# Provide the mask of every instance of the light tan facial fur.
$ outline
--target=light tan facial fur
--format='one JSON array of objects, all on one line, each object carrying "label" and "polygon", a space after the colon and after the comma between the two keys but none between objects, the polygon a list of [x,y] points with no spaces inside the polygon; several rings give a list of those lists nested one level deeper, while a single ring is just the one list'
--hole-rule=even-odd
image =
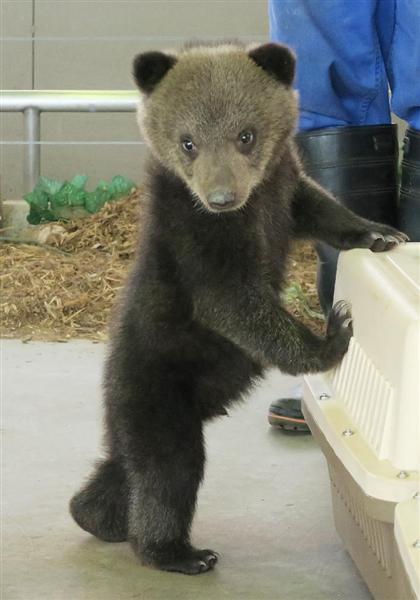
[{"label": "light tan facial fur", "polygon": [[[170,68],[151,94],[145,95],[138,113],[139,126],[146,141],[157,159],[183,179],[204,208],[213,212],[220,211],[209,204],[209,195],[218,190],[228,190],[235,199],[226,210],[235,210],[244,206],[253,190],[264,178],[268,168],[280,159],[287,140],[294,128],[297,112],[296,97],[291,87],[281,83],[253,61],[245,47],[225,44],[220,46],[207,47],[202,45],[185,49],[178,54],[174,66]],[[251,148],[246,148],[237,140],[241,132],[252,132],[254,140]],[[193,154],[186,153],[181,143],[186,139],[191,140],[196,148]]]}]

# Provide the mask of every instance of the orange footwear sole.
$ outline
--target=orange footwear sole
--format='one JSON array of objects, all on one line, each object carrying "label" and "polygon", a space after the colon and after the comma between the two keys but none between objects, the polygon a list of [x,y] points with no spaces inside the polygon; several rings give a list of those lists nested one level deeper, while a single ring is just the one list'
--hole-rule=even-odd
[{"label": "orange footwear sole", "polygon": [[268,416],[268,421],[271,426],[291,431],[310,432],[310,430],[307,424],[304,419],[300,419],[296,418],[278,415],[269,411]]}]

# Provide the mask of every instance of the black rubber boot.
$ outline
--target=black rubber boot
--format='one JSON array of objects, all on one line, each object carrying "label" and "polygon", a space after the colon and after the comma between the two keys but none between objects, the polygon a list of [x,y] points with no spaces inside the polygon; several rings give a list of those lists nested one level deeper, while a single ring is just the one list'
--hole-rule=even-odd
[{"label": "black rubber boot", "polygon": [[[398,166],[397,125],[380,125],[378,126],[344,127],[315,130],[298,134],[296,140],[307,173],[322,186],[336,196],[338,201],[361,216],[373,220],[395,226],[397,222],[397,210],[398,188],[397,180]],[[338,251],[324,243],[317,243],[316,248],[318,255],[318,270],[317,285],[320,304],[326,315],[332,307],[338,255]],[[269,423],[273,426],[293,431],[309,431],[301,411],[301,401],[297,399],[283,398],[273,402],[270,406],[268,417]],[[407,190],[410,189],[409,200],[405,203],[407,220],[413,220],[412,214],[415,206],[414,197],[411,191],[419,188],[419,133],[416,131],[415,145],[410,143],[411,152],[407,161],[410,166],[407,177]],[[412,166],[417,163],[417,170]]]},{"label": "black rubber boot", "polygon": [[404,151],[402,164],[400,196],[399,211],[399,229],[404,232],[410,237],[410,241],[420,242],[420,132],[411,128],[407,130],[404,142]]},{"label": "black rubber boot", "polygon": [[[398,167],[397,125],[377,125],[375,126],[344,127],[321,129],[297,134],[296,140],[307,173],[322,186],[336,197],[338,201],[362,217],[391,225],[397,226],[398,185],[397,181]],[[319,259],[318,277],[317,281],[319,298],[323,310],[326,315],[332,306],[338,254],[338,250],[319,242],[316,246]]]}]

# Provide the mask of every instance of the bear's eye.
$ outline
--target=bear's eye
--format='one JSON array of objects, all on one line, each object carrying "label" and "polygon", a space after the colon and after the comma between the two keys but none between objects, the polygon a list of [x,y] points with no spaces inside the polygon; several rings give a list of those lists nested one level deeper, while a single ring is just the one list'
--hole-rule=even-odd
[{"label": "bear's eye", "polygon": [[250,154],[255,145],[255,133],[250,129],[244,129],[238,136],[236,140],[236,148],[243,154]]},{"label": "bear's eye", "polygon": [[241,132],[238,137],[238,139],[241,143],[242,144],[251,144],[254,140],[254,134],[250,131],[241,131]]},{"label": "bear's eye", "polygon": [[196,147],[193,141],[189,138],[186,138],[182,139],[181,143],[183,150],[187,153],[192,153],[196,151]]}]

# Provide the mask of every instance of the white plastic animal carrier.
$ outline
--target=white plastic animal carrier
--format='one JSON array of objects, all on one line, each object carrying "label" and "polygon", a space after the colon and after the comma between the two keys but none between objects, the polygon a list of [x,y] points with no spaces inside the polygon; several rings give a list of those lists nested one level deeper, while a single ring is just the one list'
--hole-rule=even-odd
[{"label": "white plastic animal carrier", "polygon": [[354,250],[340,255],[334,301],[345,299],[352,304],[354,334],[348,352],[339,367],[328,373],[305,378],[304,412],[308,422],[327,459],[330,476],[335,521],[338,532],[376,599],[401,600],[420,598],[420,503],[419,480],[420,454],[420,243],[411,243],[387,253],[373,253],[363,250]]}]

